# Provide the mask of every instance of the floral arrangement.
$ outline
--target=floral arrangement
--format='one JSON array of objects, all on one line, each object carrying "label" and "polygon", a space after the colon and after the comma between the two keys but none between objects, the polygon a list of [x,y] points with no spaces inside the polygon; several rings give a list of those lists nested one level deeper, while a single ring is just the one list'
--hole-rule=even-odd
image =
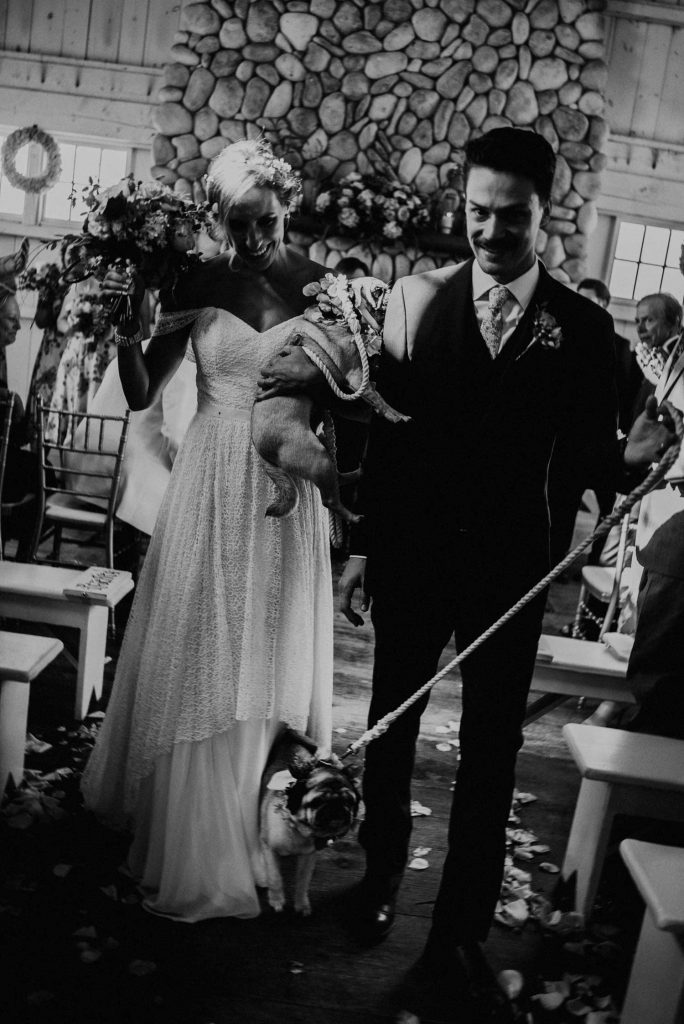
[{"label": "floral arrangement", "polygon": [[644,376],[649,383],[656,385],[661,377],[668,355],[661,347],[654,347],[649,345],[643,341],[639,341],[635,347],[635,354],[636,360]]},{"label": "floral arrangement", "polygon": [[303,289],[303,294],[314,298],[321,323],[337,323],[346,325],[356,340],[360,341],[369,357],[379,355],[382,343],[381,333],[389,295],[389,287],[377,278],[362,278],[351,281],[341,274],[328,273],[318,281],[307,284]]},{"label": "floral arrangement", "polygon": [[[87,211],[81,234],[65,236],[62,240],[63,277],[71,283],[92,276],[101,281],[110,269],[139,273],[148,288],[159,288],[192,262],[196,232],[210,221],[206,204],[195,204],[158,182],[138,182],[130,175],[104,191],[92,180],[80,195]],[[72,193],[71,200],[74,206],[78,197]]]},{"label": "floral arrangement", "polygon": [[318,194],[315,203],[315,211],[323,220],[331,231],[365,240],[399,241],[408,237],[429,224],[429,202],[399,181],[389,181],[377,175],[364,176],[357,172],[351,172]]},{"label": "floral arrangement", "polygon": [[110,329],[110,311],[108,306],[98,298],[96,294],[90,294],[77,296],[67,315],[68,328],[74,333],[80,333],[87,337],[96,337],[104,335]]},{"label": "floral arrangement", "polygon": [[62,269],[56,262],[48,262],[26,268],[18,278],[18,287],[23,290],[38,291],[39,299],[45,301],[51,301],[65,290],[66,286],[63,280]]}]

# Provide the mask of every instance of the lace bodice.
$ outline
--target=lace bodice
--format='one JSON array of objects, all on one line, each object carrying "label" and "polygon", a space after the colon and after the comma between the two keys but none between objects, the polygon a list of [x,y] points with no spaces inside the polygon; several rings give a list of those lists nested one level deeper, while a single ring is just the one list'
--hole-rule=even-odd
[{"label": "lace bodice", "polygon": [[261,333],[227,310],[216,308],[207,308],[200,311],[191,330],[192,346],[197,365],[198,406],[206,403],[230,407],[236,410],[250,410],[256,394],[260,366],[285,344],[294,328],[295,318],[277,325]]}]

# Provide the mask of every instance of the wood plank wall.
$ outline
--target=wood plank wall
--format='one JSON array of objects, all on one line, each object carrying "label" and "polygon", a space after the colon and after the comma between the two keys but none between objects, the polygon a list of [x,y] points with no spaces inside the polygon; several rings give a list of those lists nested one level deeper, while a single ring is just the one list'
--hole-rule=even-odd
[{"label": "wood plank wall", "polygon": [[[616,21],[609,57],[610,74],[607,93],[608,113],[612,133],[680,145],[684,145],[684,119],[682,115],[682,102],[684,98],[684,25],[652,24],[620,17]],[[677,3],[670,5],[682,9]]]},{"label": "wood plank wall", "polygon": [[13,51],[84,60],[93,60],[147,67],[162,67],[167,61],[179,18],[180,0],[5,0],[0,6],[0,50]]}]

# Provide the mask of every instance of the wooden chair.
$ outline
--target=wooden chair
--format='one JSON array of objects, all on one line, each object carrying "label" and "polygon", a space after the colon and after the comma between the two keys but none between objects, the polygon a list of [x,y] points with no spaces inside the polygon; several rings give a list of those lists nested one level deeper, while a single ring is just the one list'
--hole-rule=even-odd
[{"label": "wooden chair", "polygon": [[684,1019],[684,849],[625,838],[620,845],[621,855],[645,904],[644,917],[620,1019],[623,1024],[677,1024]]},{"label": "wooden chair", "polygon": [[[592,623],[597,629],[599,642],[612,627],[619,608],[621,579],[630,550],[630,528],[632,524],[630,513],[626,513],[621,520],[619,540],[615,566],[585,565],[581,572],[581,584],[571,636],[576,639],[594,639],[586,635],[586,623]],[[598,615],[589,607],[588,600],[590,596],[606,608],[602,615]]]},{"label": "wooden chair", "polygon": [[[55,410],[39,401],[38,410],[38,428],[40,463],[40,508],[32,545],[31,559],[36,561],[39,547],[48,526],[52,528],[53,543],[50,558],[40,560],[53,564],[81,564],[64,562],[60,559],[63,528],[88,532],[88,539],[81,542],[93,546],[93,533],[103,533],[106,565],[110,569],[114,568],[114,520],[130,414],[128,409],[124,416],[79,415],[61,410]],[[48,419],[54,429],[47,433]]]}]

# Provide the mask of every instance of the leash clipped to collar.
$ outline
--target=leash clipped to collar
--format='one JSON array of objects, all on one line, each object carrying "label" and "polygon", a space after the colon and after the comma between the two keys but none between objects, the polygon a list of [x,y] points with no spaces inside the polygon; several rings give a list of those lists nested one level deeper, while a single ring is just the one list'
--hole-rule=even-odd
[{"label": "leash clipped to collar", "polygon": [[578,556],[592,546],[595,540],[607,534],[635,504],[659,483],[677,459],[680,451],[680,442],[676,441],[668,447],[657,464],[640,484],[616,506],[614,510],[599,523],[593,533],[571,551],[535,585],[498,619],[456,657],[394,710],[381,718],[377,723],[351,744],[341,756],[343,760],[357,753],[388,730],[390,725],[471,654],[481,646],[496,632],[537,596],[572,564]]}]

